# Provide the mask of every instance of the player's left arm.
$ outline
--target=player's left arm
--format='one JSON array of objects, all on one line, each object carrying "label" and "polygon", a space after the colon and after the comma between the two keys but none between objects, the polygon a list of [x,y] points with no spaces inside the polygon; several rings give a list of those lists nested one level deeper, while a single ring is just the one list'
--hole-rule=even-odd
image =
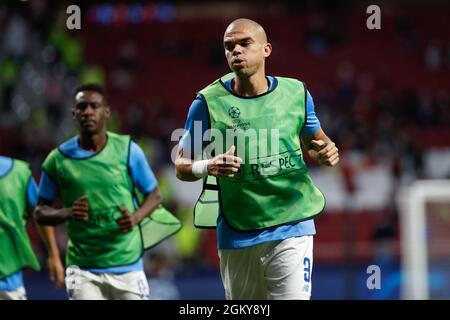
[{"label": "player's left arm", "polygon": [[322,129],[318,118],[315,111],[315,107],[313,99],[309,91],[307,91],[306,98],[306,110],[305,125],[301,133],[301,141],[306,148],[310,157],[316,160],[320,164],[328,166],[335,166],[339,161],[339,156],[338,149],[335,144],[325,133]]},{"label": "player's left arm", "polygon": [[153,191],[147,194],[143,202],[137,209],[134,213],[130,213],[126,208],[119,206],[118,207],[122,214],[122,216],[116,220],[122,232],[128,232],[132,230],[135,226],[139,224],[148,216],[160,205],[161,201],[161,195],[158,187],[155,187]]},{"label": "player's left arm", "polygon": [[311,135],[302,136],[301,139],[304,145],[307,150],[310,157],[316,160],[319,164],[328,166],[332,167],[336,165],[339,161],[339,154],[338,149],[333,141],[326,135],[324,131],[321,128]]},{"label": "player's left arm", "polygon": [[[55,235],[54,228],[49,226],[40,226],[33,218],[34,223],[37,228],[41,238],[47,250],[48,257],[47,258],[47,265],[49,272],[51,282],[56,282],[56,287],[61,288],[64,281],[64,267],[61,260],[59,248],[58,248]],[[38,198],[38,188],[34,178],[30,176],[27,187],[27,210],[30,216],[32,216],[33,211],[37,204]]]},{"label": "player's left arm", "polygon": [[161,196],[154,173],[153,173],[141,148],[133,141],[130,149],[129,170],[134,184],[141,193],[145,195],[143,202],[136,210],[134,213],[130,213],[127,209],[119,205],[117,206],[123,215],[116,220],[122,232],[126,232],[131,231],[134,227],[140,223],[156,209],[161,204]]},{"label": "player's left arm", "polygon": [[56,282],[56,288],[61,288],[64,281],[64,267],[61,258],[59,249],[57,244],[55,232],[54,227],[48,226],[43,226],[36,223],[39,233],[44,244],[47,250],[48,257],[47,258],[47,265],[49,273],[50,279],[52,282]]}]

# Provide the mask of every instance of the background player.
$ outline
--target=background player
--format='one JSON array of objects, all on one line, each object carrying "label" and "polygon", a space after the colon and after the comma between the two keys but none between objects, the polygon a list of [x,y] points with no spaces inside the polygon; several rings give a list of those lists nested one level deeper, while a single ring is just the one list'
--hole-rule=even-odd
[{"label": "background player", "polygon": [[[144,273],[142,255],[143,249],[140,231],[136,226],[160,204],[160,194],[155,177],[140,147],[128,137],[106,131],[106,122],[110,115],[110,108],[103,88],[95,83],[78,87],[74,96],[73,116],[80,134],[65,142],[51,152],[43,164],[43,172],[39,190],[39,201],[35,214],[38,222],[42,224],[57,224],[65,221],[69,240],[66,255],[67,270],[66,285],[70,299],[149,299],[148,283]],[[143,203],[136,209],[134,186],[145,196]],[[58,210],[51,206],[59,196],[64,208]]]},{"label": "background player", "polygon": [[[23,300],[27,299],[24,283],[22,269],[29,267],[36,271],[40,271],[40,265],[31,245],[26,228],[27,213],[31,213],[37,202],[37,186],[32,176],[29,164],[23,161],[6,157],[0,156],[0,274],[0,300]],[[56,280],[57,288],[61,287],[64,276],[64,270],[61,262],[52,227],[40,227],[39,231],[44,235],[45,243],[49,253],[48,264],[51,280]]]}]

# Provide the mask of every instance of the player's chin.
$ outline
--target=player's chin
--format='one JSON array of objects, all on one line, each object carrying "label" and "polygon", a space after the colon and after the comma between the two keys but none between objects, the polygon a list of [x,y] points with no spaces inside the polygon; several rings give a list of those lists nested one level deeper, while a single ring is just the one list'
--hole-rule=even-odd
[{"label": "player's chin", "polygon": [[230,67],[233,72],[238,75],[241,76],[247,75],[247,71],[245,67],[241,64],[231,64]]},{"label": "player's chin", "polygon": [[92,135],[100,132],[99,128],[95,125],[82,125],[81,127],[80,125],[80,130],[83,134]]}]

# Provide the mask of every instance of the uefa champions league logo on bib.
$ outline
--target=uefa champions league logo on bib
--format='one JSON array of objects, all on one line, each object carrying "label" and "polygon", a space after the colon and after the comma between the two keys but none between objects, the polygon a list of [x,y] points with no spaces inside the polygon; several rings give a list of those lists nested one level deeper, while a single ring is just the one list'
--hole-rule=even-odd
[{"label": "uefa champions league logo on bib", "polygon": [[241,113],[239,108],[235,107],[231,107],[228,111],[229,116],[234,119],[238,119],[240,117],[240,113]]}]

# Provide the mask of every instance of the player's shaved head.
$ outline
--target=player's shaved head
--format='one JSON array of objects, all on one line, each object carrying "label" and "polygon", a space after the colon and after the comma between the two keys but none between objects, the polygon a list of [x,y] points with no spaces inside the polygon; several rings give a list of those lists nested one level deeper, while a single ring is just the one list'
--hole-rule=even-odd
[{"label": "player's shaved head", "polygon": [[255,37],[258,42],[263,43],[267,43],[267,36],[265,31],[262,26],[258,23],[252,20],[244,18],[240,18],[235,20],[229,24],[225,31],[225,35],[224,36],[230,33],[239,32],[245,30],[251,32]]},{"label": "player's shaved head", "polygon": [[229,24],[225,31],[223,41],[225,54],[229,66],[240,78],[248,78],[256,74],[262,75],[262,82],[265,82],[264,73],[265,59],[270,56],[272,49],[271,44],[267,42],[267,38],[266,33],[261,25],[251,19],[241,18],[233,21]]}]

